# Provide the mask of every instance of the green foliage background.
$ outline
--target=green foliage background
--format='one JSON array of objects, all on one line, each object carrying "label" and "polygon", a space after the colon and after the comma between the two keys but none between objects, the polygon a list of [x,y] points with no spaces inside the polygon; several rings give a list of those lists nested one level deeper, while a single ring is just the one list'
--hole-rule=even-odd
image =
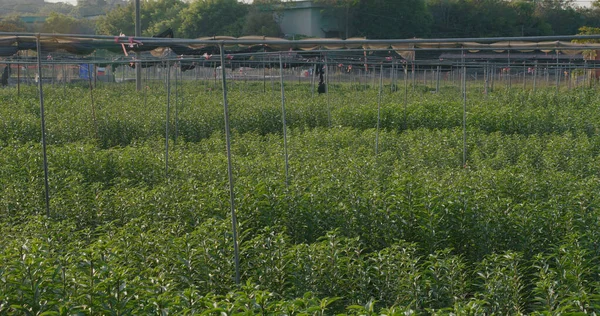
[{"label": "green foliage background", "polygon": [[[573,35],[582,27],[600,27],[600,7],[597,1],[592,1],[592,6],[584,6],[585,2],[577,0],[509,1],[487,0],[412,0],[408,1],[386,0],[313,0],[321,14],[332,24],[325,28],[330,31],[329,36],[344,38],[363,36],[372,39],[427,37],[442,38],[470,37]],[[284,36],[276,21],[285,17],[286,0],[255,0],[251,5],[235,0],[143,0],[141,7],[141,29],[144,36],[159,34],[169,28],[174,29],[176,37],[191,38],[211,36],[239,36],[243,35]],[[23,4],[17,2],[0,7],[0,31],[9,32],[17,31],[71,33],[75,30],[79,33],[94,33],[106,35],[134,34],[134,1],[110,0],[79,0],[76,6],[65,3]],[[51,18],[45,23],[23,23],[19,17],[31,16]],[[298,38],[307,34],[291,34]]]}]

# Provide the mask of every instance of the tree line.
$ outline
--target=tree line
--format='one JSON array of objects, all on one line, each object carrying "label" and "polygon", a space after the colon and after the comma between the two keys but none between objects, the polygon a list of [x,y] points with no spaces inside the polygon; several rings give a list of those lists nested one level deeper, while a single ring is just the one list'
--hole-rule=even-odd
[{"label": "tree line", "polygon": [[[327,35],[341,38],[364,37],[372,39],[426,37],[479,37],[565,35],[577,34],[580,27],[600,27],[600,0],[593,2],[591,7],[578,6],[580,0],[377,0],[313,0],[319,5],[321,14],[328,16],[338,23],[337,30]],[[255,0],[251,5],[235,0],[142,0],[141,11],[142,35],[150,36],[171,28],[177,37],[190,38],[221,35],[234,36],[254,35],[269,36],[283,36],[277,21],[285,17],[285,0]],[[24,12],[28,15],[36,14],[47,16],[44,23],[25,24],[17,12],[4,13],[0,22],[0,31],[40,31],[54,33],[77,33],[115,35],[121,34],[134,35],[134,1],[110,0],[78,0],[76,7],[65,3],[40,6],[37,12]]]}]

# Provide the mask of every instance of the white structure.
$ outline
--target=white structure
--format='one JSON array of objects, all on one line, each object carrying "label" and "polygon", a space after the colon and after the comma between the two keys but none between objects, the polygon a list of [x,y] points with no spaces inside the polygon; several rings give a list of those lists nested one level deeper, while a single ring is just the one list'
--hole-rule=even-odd
[{"label": "white structure", "polygon": [[325,6],[307,0],[305,1],[300,1],[286,2],[283,7],[279,16],[278,22],[285,37],[292,38],[298,35],[321,38],[330,37],[339,37],[339,24],[336,16],[328,15],[325,11]]}]

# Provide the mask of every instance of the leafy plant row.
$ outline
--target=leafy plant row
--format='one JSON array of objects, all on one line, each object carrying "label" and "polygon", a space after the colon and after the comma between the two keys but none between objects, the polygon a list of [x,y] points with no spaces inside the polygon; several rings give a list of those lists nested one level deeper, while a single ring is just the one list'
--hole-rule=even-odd
[{"label": "leafy plant row", "polygon": [[40,313],[143,314],[208,312],[282,314],[284,309],[295,309],[295,313],[364,313],[370,309],[377,313],[425,312],[434,309],[441,313],[510,314],[540,311],[591,311],[597,308],[599,217],[595,192],[600,189],[598,160],[600,137],[574,134],[506,135],[470,129],[468,136],[468,164],[462,165],[462,133],[461,129],[386,131],[379,133],[379,153],[375,155],[375,129],[334,128],[290,129],[289,136],[290,186],[285,185],[283,142],[280,134],[235,133],[233,139],[236,206],[241,225],[243,278],[251,283],[233,294],[233,256],[230,230],[225,142],[219,132],[198,142],[180,142],[171,145],[169,173],[165,172],[164,139],[140,141],[130,146],[102,149],[91,143],[80,142],[49,146],[51,220],[30,216],[44,211],[41,147],[36,143],[13,142],[0,149],[0,220],[7,228],[0,237],[2,312],[7,313]]},{"label": "leafy plant row", "polygon": [[[167,101],[165,86],[156,83],[138,94],[132,86],[107,84],[93,91],[94,104],[87,88],[74,86],[47,87],[45,92],[48,139],[50,143],[64,143],[95,140],[102,148],[128,145],[140,140],[165,136]],[[474,86],[468,93],[467,127],[477,130],[527,135],[570,132],[574,134],[597,135],[600,118],[597,109],[599,102],[597,94],[592,90],[581,89],[557,93],[541,89],[537,91],[508,90],[487,95],[481,93],[480,88]],[[378,114],[377,90],[357,91],[350,85],[338,84],[331,87],[329,96],[319,95],[312,97],[310,85],[286,84],[286,121],[290,128],[308,128],[337,126],[358,128],[364,130],[376,127]],[[444,89],[439,94],[410,90],[405,107],[403,91],[384,93],[380,114],[380,128],[399,131],[420,128],[437,129],[462,127],[463,108],[462,97],[456,89]],[[169,138],[197,142],[223,130],[222,94],[208,82],[179,84],[176,92],[174,86],[170,100]],[[278,89],[258,92],[238,83],[229,93],[232,128],[241,133],[252,132],[264,135],[282,132],[280,95]],[[0,98],[4,105],[0,110],[0,143],[38,141],[41,137],[39,105],[36,91],[30,87],[17,96],[16,91],[10,89],[0,90]]]},{"label": "leafy plant row", "polygon": [[451,249],[439,250],[427,255],[421,255],[414,244],[400,241],[378,251],[367,252],[360,239],[340,236],[338,229],[330,232],[312,244],[293,244],[279,227],[268,227],[244,239],[241,245],[243,279],[248,280],[243,287],[236,287],[233,282],[232,243],[228,220],[208,220],[191,231],[182,231],[180,226],[160,223],[147,223],[140,218],[121,227],[108,225],[96,230],[78,230],[70,221],[54,222],[38,217],[31,217],[26,225],[17,225],[7,230],[1,241],[0,262],[0,314],[42,314],[46,315],[107,314],[115,315],[132,314],[160,315],[171,314],[234,315],[325,315],[339,313],[354,315],[388,315],[425,314],[444,315],[467,314],[532,314],[597,313],[600,303],[598,295],[597,258],[587,251],[576,234],[571,235],[546,254],[539,253],[527,261],[520,252],[506,251],[488,255],[474,265],[468,265],[463,256],[455,254]]}]

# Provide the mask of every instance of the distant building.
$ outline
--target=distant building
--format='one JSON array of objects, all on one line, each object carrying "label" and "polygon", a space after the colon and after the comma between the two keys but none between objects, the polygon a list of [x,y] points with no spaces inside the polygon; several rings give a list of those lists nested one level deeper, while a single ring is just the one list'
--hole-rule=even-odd
[{"label": "distant building", "polygon": [[30,24],[43,23],[46,21],[47,17],[48,16],[20,16],[19,19],[25,23]]},{"label": "distant building", "polygon": [[301,1],[285,2],[278,13],[278,22],[282,31],[287,38],[293,38],[299,36],[303,36],[323,38],[328,37],[340,37],[340,31],[338,18],[327,13],[324,5],[316,3],[309,0]]}]

